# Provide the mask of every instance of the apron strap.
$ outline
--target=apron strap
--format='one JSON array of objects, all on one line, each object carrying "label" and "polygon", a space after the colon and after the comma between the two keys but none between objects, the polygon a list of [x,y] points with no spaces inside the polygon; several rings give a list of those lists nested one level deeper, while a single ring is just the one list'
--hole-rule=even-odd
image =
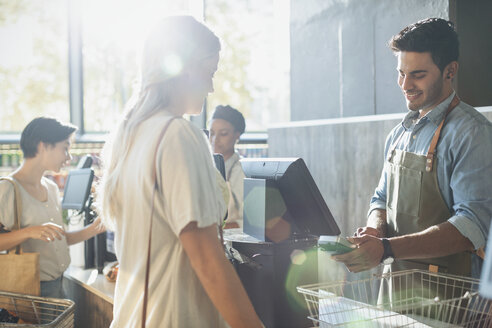
[{"label": "apron strap", "polygon": [[390,147],[387,154],[387,160],[388,162],[391,161],[394,152],[396,148],[406,131],[404,129],[397,139]]},{"label": "apron strap", "polygon": [[[435,152],[440,135],[442,127],[444,126],[444,122],[448,114],[458,105],[460,101],[459,96],[455,95],[446,112],[444,117],[435,133],[430,145],[428,152],[426,156],[426,171],[429,172],[432,170]],[[393,155],[393,153],[401,139],[405,133],[404,130],[399,136],[395,142],[391,145],[389,150],[387,154],[387,160],[390,161]]]},{"label": "apron strap", "polygon": [[440,135],[443,126],[447,116],[460,102],[459,96],[455,95],[446,112],[443,119],[437,129],[432,140],[427,153],[426,158],[426,171],[428,172],[432,171],[435,154],[435,152]]}]

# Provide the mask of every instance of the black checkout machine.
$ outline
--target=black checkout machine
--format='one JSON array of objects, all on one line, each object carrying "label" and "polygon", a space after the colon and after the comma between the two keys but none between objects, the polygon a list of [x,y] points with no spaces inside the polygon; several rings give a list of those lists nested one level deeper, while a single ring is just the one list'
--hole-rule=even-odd
[{"label": "black checkout machine", "polygon": [[[79,163],[76,169],[70,170],[64,188],[64,193],[62,201],[62,209],[67,210],[74,210],[79,211],[79,214],[83,216],[85,226],[93,222],[97,215],[92,208],[93,200],[91,193],[91,189],[94,176],[94,171],[90,168],[92,164],[92,158],[87,154]],[[100,274],[103,271],[105,261],[116,261],[116,256],[112,253],[107,251],[107,237],[112,235],[109,233],[102,233],[84,242],[84,269],[96,268]]]},{"label": "black checkout machine", "polygon": [[243,229],[224,230],[227,251],[258,315],[266,327],[311,327],[311,321],[307,318],[309,314],[305,300],[296,290],[296,286],[318,283],[318,240],[321,235],[338,236],[340,231],[304,161],[300,158],[255,158],[240,160],[245,174],[244,187]]}]

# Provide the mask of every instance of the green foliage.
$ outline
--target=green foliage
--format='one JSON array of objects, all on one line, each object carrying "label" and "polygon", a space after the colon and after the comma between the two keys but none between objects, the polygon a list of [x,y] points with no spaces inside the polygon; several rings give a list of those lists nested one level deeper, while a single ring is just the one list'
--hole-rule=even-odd
[{"label": "green foliage", "polygon": [[66,8],[63,1],[8,1],[0,0],[0,29],[7,29],[10,36],[17,40],[5,52],[1,58],[6,58],[0,64],[0,131],[20,132],[26,124],[36,116],[45,115],[54,116],[65,121],[69,120],[68,78],[66,16]]},{"label": "green foliage", "polygon": [[16,22],[20,15],[27,11],[29,7],[27,0],[0,0],[0,26]]},{"label": "green foliage", "polygon": [[117,122],[123,111],[125,105],[132,93],[132,85],[137,76],[137,66],[135,60],[135,52],[123,53],[118,51],[114,44],[110,42],[98,43],[86,44],[84,50],[84,102],[86,123],[86,127],[91,131],[106,131]]},{"label": "green foliage", "polygon": [[[50,115],[65,121],[69,119],[68,32],[67,0],[0,0],[0,33],[2,49],[0,53],[0,133],[21,131],[27,122],[36,116]],[[288,108],[288,83],[288,74],[279,75],[275,53],[277,35],[273,33],[274,9],[271,1],[249,0],[245,1],[207,0],[205,4],[206,23],[222,40],[221,60],[214,81],[215,92],[208,97],[207,109],[210,113],[218,104],[228,104],[240,110],[246,117],[248,129],[264,129],[270,120],[281,119],[278,111]],[[111,28],[111,22],[129,24],[136,29],[126,18],[129,13],[137,13],[143,7],[136,1],[117,8],[108,7],[108,2],[85,1],[81,7],[91,3],[93,8],[84,13],[84,28],[92,27],[94,35],[88,35],[82,30],[83,43],[84,113],[86,130],[90,132],[107,131],[115,124],[131,94],[137,76],[136,49],[130,46],[137,43],[132,38],[132,29]],[[186,10],[188,2],[154,0],[146,3],[146,9],[178,7]],[[112,38],[111,32],[123,40],[124,47]],[[111,10],[112,17],[99,15],[103,10]],[[118,15],[118,9],[127,8]]]},{"label": "green foliage", "polygon": [[243,30],[239,27],[234,15],[234,9],[237,13],[237,8],[232,8],[233,5],[238,5],[238,3],[224,0],[216,0],[212,1],[207,1],[206,14],[207,25],[220,37],[222,47],[219,68],[214,77],[214,93],[209,96],[207,100],[208,118],[218,104],[228,104],[240,110],[246,117],[250,115],[251,105],[253,101],[251,89],[254,84],[250,83],[247,69],[251,59],[248,37]]}]

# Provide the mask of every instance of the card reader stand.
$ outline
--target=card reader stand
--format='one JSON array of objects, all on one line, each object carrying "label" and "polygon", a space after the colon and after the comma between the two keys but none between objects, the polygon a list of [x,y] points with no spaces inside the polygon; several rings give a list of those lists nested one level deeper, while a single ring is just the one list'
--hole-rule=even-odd
[{"label": "card reader stand", "polygon": [[[95,238],[90,238],[84,242],[84,259],[85,257],[84,265],[84,269],[89,269],[95,267]],[[93,197],[90,195],[87,203],[87,207],[86,205],[83,210],[84,214],[84,226],[91,224],[96,216],[94,212],[90,209],[93,201]]]},{"label": "card reader stand", "polygon": [[[84,268],[87,269],[96,268],[100,274],[102,273],[106,259],[107,255],[106,244],[106,233],[101,233],[89,239],[84,242],[85,257],[85,261]],[[92,223],[97,216],[97,214],[91,209],[93,201],[92,194],[89,197],[87,206],[84,209],[84,225],[86,226]]]}]

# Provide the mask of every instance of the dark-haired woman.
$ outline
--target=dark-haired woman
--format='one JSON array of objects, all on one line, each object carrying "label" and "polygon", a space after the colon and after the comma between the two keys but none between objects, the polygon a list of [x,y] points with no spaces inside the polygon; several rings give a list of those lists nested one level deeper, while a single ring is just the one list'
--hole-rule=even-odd
[{"label": "dark-haired woman", "polygon": [[239,140],[240,136],[245,130],[245,121],[241,112],[228,105],[224,106],[218,105],[213,113],[210,125],[210,140],[214,153],[219,153],[223,155],[225,163],[226,180],[230,193],[228,208],[228,218],[226,222],[225,228],[242,228],[243,224],[243,183],[245,176],[240,161],[240,155],[235,150],[235,145]]},{"label": "dark-haired woman", "polygon": [[98,221],[81,230],[74,232],[66,232],[63,227],[59,190],[56,184],[44,176],[46,171],[58,172],[71,158],[69,152],[72,136],[77,128],[68,124],[64,124],[55,119],[46,117],[39,117],[30,122],[22,132],[20,144],[24,157],[22,165],[10,175],[16,183],[20,193],[22,205],[22,215],[20,219],[21,230],[12,230],[14,225],[14,198],[15,194],[13,185],[7,181],[0,181],[0,229],[5,233],[0,233],[0,251],[11,249],[22,243],[23,252],[35,252],[40,253],[40,266],[41,296],[63,298],[62,275],[70,263],[68,246],[87,239],[102,231]]}]

